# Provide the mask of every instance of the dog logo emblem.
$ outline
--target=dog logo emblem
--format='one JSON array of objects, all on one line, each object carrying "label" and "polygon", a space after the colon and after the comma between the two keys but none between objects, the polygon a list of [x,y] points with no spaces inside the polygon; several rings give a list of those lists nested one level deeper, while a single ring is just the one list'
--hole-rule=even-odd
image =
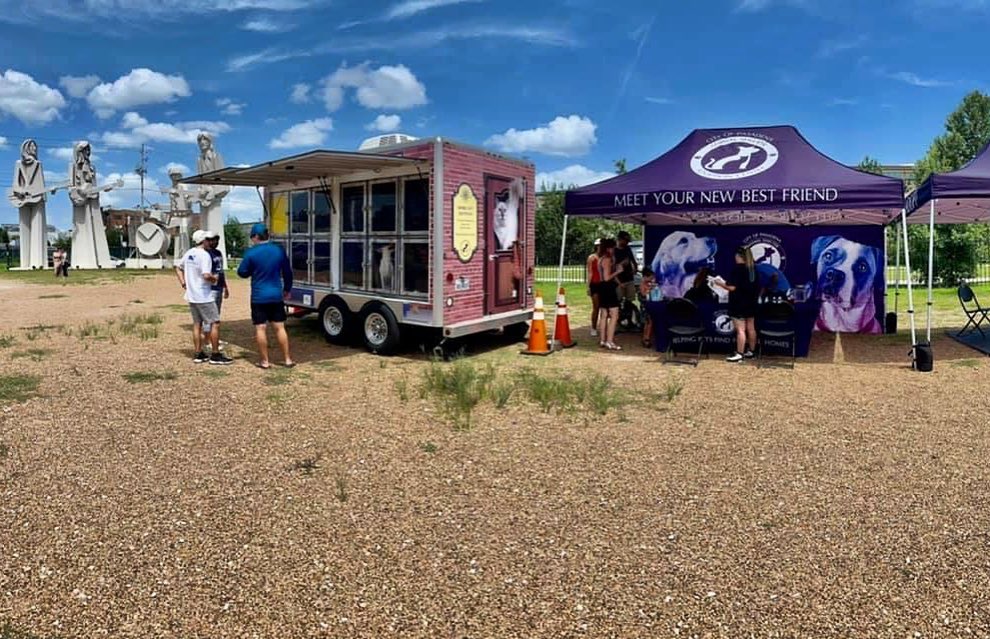
[{"label": "dog logo emblem", "polygon": [[713,317],[713,324],[717,333],[724,335],[729,335],[734,333],[734,326],[731,318],[726,311],[717,311]]},{"label": "dog logo emblem", "polygon": [[766,171],[776,164],[779,157],[778,149],[769,141],[745,135],[737,135],[719,139],[704,146],[692,156],[690,164],[691,170],[699,176],[715,180],[734,180],[752,176]]},{"label": "dog logo emblem", "polygon": [[775,242],[764,240],[757,240],[749,245],[754,261],[755,265],[766,264],[778,270],[784,270],[786,260],[786,256],[781,246]]}]

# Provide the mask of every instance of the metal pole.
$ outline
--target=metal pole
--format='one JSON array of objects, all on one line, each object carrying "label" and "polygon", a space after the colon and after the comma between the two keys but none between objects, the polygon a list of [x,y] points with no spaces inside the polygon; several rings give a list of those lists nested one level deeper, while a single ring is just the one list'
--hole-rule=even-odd
[{"label": "metal pole", "polygon": [[894,301],[895,299],[894,310],[896,315],[898,308],[899,288],[901,281],[900,259],[901,255],[900,251],[901,241],[900,233],[895,233],[895,247],[896,252],[895,263],[895,284]]},{"label": "metal pole", "polygon": [[902,223],[905,264],[908,301],[908,310],[910,326],[912,347],[912,362],[915,355],[915,347],[917,346],[916,331],[916,327],[914,315],[913,293],[907,228],[907,219],[906,210],[902,208],[902,216],[901,214]]},{"label": "metal pole", "polygon": [[934,250],[934,243],[935,225],[934,227],[936,199],[932,199],[930,203],[929,237],[928,258],[927,308],[926,311],[926,342],[931,345],[931,321],[933,301],[933,272]]},{"label": "metal pole", "polygon": [[553,331],[550,342],[552,346],[555,337],[556,327],[556,314],[559,310],[556,306],[556,302],[559,298],[559,292],[562,285],[564,260],[565,256],[566,238],[569,216],[564,214],[561,244],[556,289],[554,293],[555,305],[555,319]]}]

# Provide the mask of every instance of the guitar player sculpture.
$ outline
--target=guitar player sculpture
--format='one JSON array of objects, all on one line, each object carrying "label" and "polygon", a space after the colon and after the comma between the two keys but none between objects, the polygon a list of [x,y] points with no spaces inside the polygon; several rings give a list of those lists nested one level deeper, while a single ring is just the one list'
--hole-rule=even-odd
[{"label": "guitar player sculpture", "polygon": [[[43,168],[38,158],[38,146],[34,139],[27,139],[21,145],[21,158],[15,162],[15,172],[8,198],[14,207],[19,209],[19,227],[20,269],[43,269],[47,267],[47,240],[46,195],[48,190],[45,185]],[[53,194],[62,185],[50,189]]]},{"label": "guitar player sculpture", "polygon": [[[203,227],[209,231],[216,232],[219,236],[219,243],[218,248],[223,255],[223,270],[227,269],[227,262],[224,227],[224,221],[221,207],[223,198],[229,193],[230,187],[222,186],[204,186],[200,187],[198,195]],[[202,174],[226,168],[222,157],[215,147],[213,137],[208,133],[204,132],[197,135],[197,142],[201,153],[197,161],[197,173]]]},{"label": "guitar player sculpture", "polygon": [[96,174],[90,159],[91,148],[87,140],[75,143],[72,162],[69,168],[70,181],[69,196],[73,206],[72,244],[70,262],[73,268],[82,269],[113,268],[111,260],[99,199],[101,191],[108,191],[122,186],[123,182],[119,179],[116,183],[100,186],[96,186]]}]

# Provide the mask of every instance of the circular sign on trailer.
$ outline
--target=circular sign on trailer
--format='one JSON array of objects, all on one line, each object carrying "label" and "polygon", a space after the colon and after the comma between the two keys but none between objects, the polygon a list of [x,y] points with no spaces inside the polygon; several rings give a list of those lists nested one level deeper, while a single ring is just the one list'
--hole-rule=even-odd
[{"label": "circular sign on trailer", "polygon": [[477,248],[478,240],[478,202],[470,186],[465,183],[459,186],[453,197],[453,218],[452,229],[454,249],[462,263],[470,261]]}]

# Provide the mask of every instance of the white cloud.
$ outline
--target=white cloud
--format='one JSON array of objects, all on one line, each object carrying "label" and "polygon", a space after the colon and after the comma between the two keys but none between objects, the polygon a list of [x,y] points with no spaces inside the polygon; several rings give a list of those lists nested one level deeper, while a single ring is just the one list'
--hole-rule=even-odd
[{"label": "white cloud", "polygon": [[854,106],[858,104],[858,100],[854,99],[844,98],[839,98],[837,97],[830,100],[829,106]]},{"label": "white cloud", "polygon": [[917,87],[928,88],[944,87],[953,86],[953,82],[946,81],[928,78],[923,78],[913,72],[903,71],[888,74],[889,78],[895,80]]},{"label": "white cloud", "polygon": [[85,76],[63,76],[59,78],[59,85],[64,88],[66,92],[70,97],[80,99],[86,97],[90,90],[99,84],[101,80],[97,75],[87,75]]},{"label": "white cloud", "polygon": [[368,124],[365,128],[372,131],[376,131],[385,133],[395,131],[401,126],[401,116],[393,114],[391,115],[381,114],[376,117],[374,121]]},{"label": "white cloud", "polygon": [[167,175],[172,171],[175,170],[179,171],[183,176],[188,176],[192,175],[192,171],[188,166],[181,163],[173,162],[168,162],[165,166],[161,167],[160,172]]},{"label": "white cloud", "polygon": [[826,40],[821,43],[816,54],[817,58],[829,58],[844,52],[863,47],[868,43],[868,39],[863,35],[851,38],[847,38]]},{"label": "white cloud", "polygon": [[279,21],[267,16],[260,16],[248,20],[241,24],[240,28],[244,30],[262,33],[282,33],[290,31],[295,28],[294,24],[283,21]]},{"label": "white cloud", "polygon": [[171,21],[186,15],[202,15],[212,13],[226,13],[249,10],[282,12],[318,7],[329,4],[329,0],[114,0],[82,0],[71,2],[63,0],[36,0],[31,3],[30,11],[23,9],[23,3],[8,0],[0,3],[0,22],[23,24],[40,22],[55,19],[76,23],[100,20],[120,22],[142,18],[158,19]]},{"label": "white cloud", "polygon": [[404,0],[389,8],[385,14],[384,19],[388,20],[408,18],[417,14],[437,8],[471,2],[478,2],[482,0]]},{"label": "white cloud", "polygon": [[427,104],[426,88],[415,76],[412,71],[403,65],[391,66],[382,66],[376,69],[370,69],[370,63],[366,62],[355,67],[342,66],[321,81],[321,96],[328,111],[335,111],[342,105],[346,89],[352,88],[356,89],[356,99],[363,106],[370,109],[406,109]]},{"label": "white cloud", "polygon": [[462,24],[435,29],[385,37],[336,38],[315,47],[304,49],[283,49],[271,47],[253,53],[243,54],[228,60],[226,67],[227,72],[240,72],[254,67],[293,59],[332,54],[350,54],[371,51],[394,51],[410,49],[427,49],[436,47],[450,41],[481,40],[502,44],[517,41],[536,46],[551,47],[571,47],[577,44],[576,39],[566,31],[556,28],[533,27],[516,24]]},{"label": "white cloud", "polygon": [[8,146],[8,140],[5,136],[0,136],[0,149],[5,148]]},{"label": "white cloud", "polygon": [[586,155],[597,141],[595,133],[597,126],[589,118],[575,115],[565,117],[559,116],[545,126],[527,130],[510,129],[504,133],[491,136],[485,143],[502,151],[511,153],[536,152],[549,155],[566,156]]},{"label": "white cloud", "polygon": [[575,164],[556,171],[537,173],[536,178],[537,191],[545,187],[559,186],[564,188],[577,187],[595,183],[615,176],[615,172],[603,171],[596,171],[582,165]]},{"label": "white cloud", "polygon": [[326,138],[327,133],[333,129],[331,118],[318,118],[293,125],[284,131],[277,138],[273,138],[269,143],[269,147],[273,149],[285,149],[303,147],[314,147],[322,145]]},{"label": "white cloud", "polygon": [[[123,186],[101,194],[100,201],[101,206],[108,206],[118,208],[136,207],[140,205],[141,195],[141,176],[133,172],[122,173],[112,172],[104,176],[98,176],[98,184],[114,182],[120,178],[124,182]],[[152,202],[163,202],[164,197],[160,192],[161,187],[153,176],[145,175],[144,180],[145,200]]]},{"label": "white cloud", "polygon": [[228,98],[216,99],[216,105],[221,108],[221,113],[225,115],[241,115],[244,107],[247,106],[243,103],[238,103]]},{"label": "white cloud", "polygon": [[73,157],[73,147],[69,146],[70,147],[64,147],[50,148],[46,150],[48,154],[55,158],[66,161],[71,161]]},{"label": "white cloud", "polygon": [[645,101],[653,104],[662,105],[669,105],[674,103],[674,100],[669,98],[663,97],[644,97]]},{"label": "white cloud", "polygon": [[143,105],[175,102],[178,97],[187,97],[192,94],[188,84],[182,75],[167,75],[145,68],[137,68],[112,83],[102,83],[91,89],[87,96],[88,103],[99,118],[108,118],[118,111]]},{"label": "white cloud", "polygon": [[58,90],[37,82],[30,75],[9,69],[0,75],[0,116],[11,115],[25,124],[46,124],[57,118],[61,109],[65,107],[66,101]]},{"label": "white cloud", "polygon": [[785,5],[801,9],[811,9],[815,4],[815,0],[739,0],[737,7],[738,11],[749,12],[758,12],[766,10],[776,4]]},{"label": "white cloud", "polygon": [[305,83],[298,83],[293,85],[292,92],[290,96],[290,102],[297,104],[302,104],[310,102],[310,85]]},{"label": "white cloud", "polygon": [[104,133],[100,136],[104,144],[118,147],[133,148],[147,142],[188,143],[196,143],[196,138],[200,132],[208,132],[214,135],[219,135],[230,130],[229,125],[221,121],[192,121],[172,123],[150,122],[135,112],[127,112],[123,117],[121,123],[122,130]]},{"label": "white cloud", "polygon": [[241,222],[261,221],[263,214],[263,210],[256,190],[249,187],[234,187],[227,196],[223,199],[223,210],[225,215],[229,217],[235,217]]}]

